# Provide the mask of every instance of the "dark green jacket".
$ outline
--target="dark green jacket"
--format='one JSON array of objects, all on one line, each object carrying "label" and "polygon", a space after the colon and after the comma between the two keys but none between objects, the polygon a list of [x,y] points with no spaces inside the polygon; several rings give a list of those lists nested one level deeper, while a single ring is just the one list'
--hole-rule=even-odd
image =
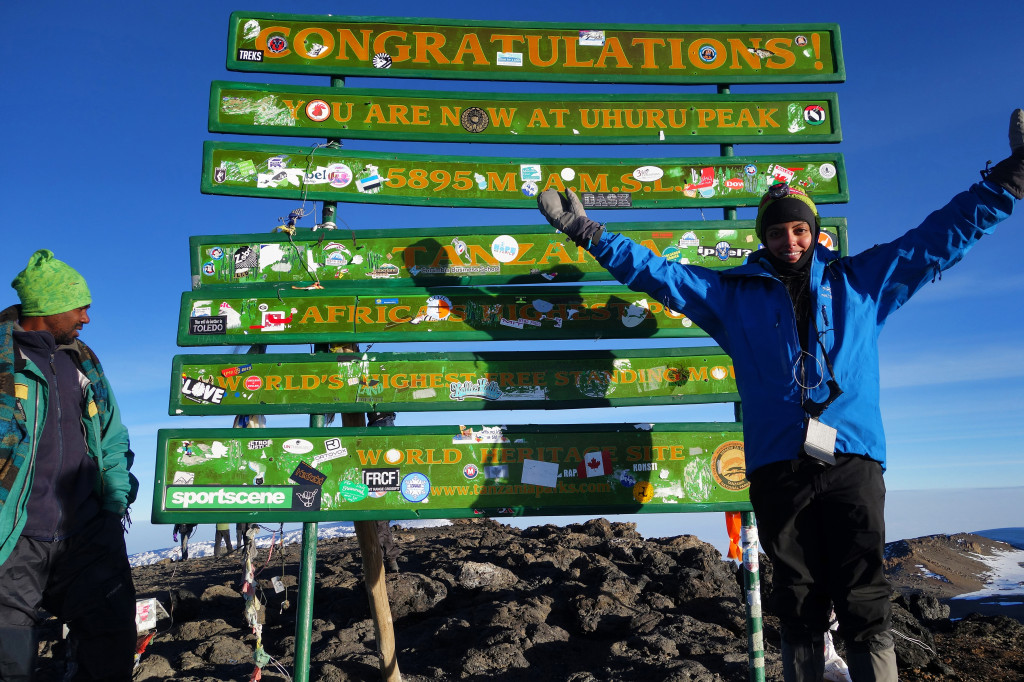
[{"label": "dark green jacket", "polygon": [[[47,408],[48,385],[37,367],[14,347],[13,332],[19,318],[19,306],[12,306],[0,313],[0,564],[6,561],[25,525],[27,500],[32,487],[38,436],[41,432]],[[123,516],[137,494],[138,480],[129,472],[135,456],[130,449],[127,430],[122,424],[118,407],[96,356],[83,342],[76,340],[74,358],[86,381],[83,393],[82,420],[89,455],[97,462],[100,476],[96,482],[96,491],[103,509]]]}]

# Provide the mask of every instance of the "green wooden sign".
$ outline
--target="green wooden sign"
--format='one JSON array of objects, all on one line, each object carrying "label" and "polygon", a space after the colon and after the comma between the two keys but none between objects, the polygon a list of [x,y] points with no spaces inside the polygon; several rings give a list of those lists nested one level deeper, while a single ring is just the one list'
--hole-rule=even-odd
[{"label": "green wooden sign", "polygon": [[152,518],[153,523],[258,521],[263,522],[635,513],[695,512],[749,509],[741,426],[735,423],[541,426],[457,426],[324,429],[176,429],[159,431]]},{"label": "green wooden sign", "polygon": [[573,339],[666,337],[671,338],[702,337],[707,335],[688,318],[648,296],[616,285],[579,287],[519,286],[512,288],[437,287],[392,289],[382,295],[380,291],[300,290],[251,286],[241,290],[196,290],[183,295],[179,319],[178,338],[179,346],[206,346],[357,341],[368,342]]},{"label": "green wooden sign", "polygon": [[230,15],[227,66],[228,70],[308,74],[532,81],[695,83],[842,82],[845,77],[838,24],[741,25],[661,25],[580,23],[576,24],[504,21],[499,23],[458,19],[421,19],[384,17],[314,16],[238,11]]},{"label": "green wooden sign", "polygon": [[664,208],[677,207],[756,206],[768,185],[784,180],[805,190],[818,204],[848,201],[843,155],[839,153],[750,157],[653,158],[627,159],[448,157],[433,155],[392,154],[336,149],[206,141],[204,145],[202,188],[203,193],[273,198],[396,204],[506,208],[536,208],[536,194],[549,188],[574,190],[588,208]]},{"label": "green wooden sign", "polygon": [[[193,290],[240,285],[286,283],[320,284],[330,289],[371,284],[376,288],[438,285],[563,283],[611,279],[610,275],[585,249],[577,247],[541,220],[532,225],[314,231],[300,228],[293,237],[281,233],[190,236],[190,254]],[[713,268],[730,268],[742,262],[741,254],[758,246],[752,220],[679,222],[608,223],[606,227],[652,249],[657,254],[681,263]],[[846,218],[822,218],[822,243],[843,255],[847,253]]]},{"label": "green wooden sign", "polygon": [[582,407],[727,402],[738,400],[731,359],[716,347],[703,348],[590,351],[451,353],[377,353],[229,355],[179,355],[174,357],[168,413],[192,415],[508,409],[558,409]]},{"label": "green wooden sign", "polygon": [[583,143],[676,144],[751,142],[841,142],[837,99],[834,93],[751,95],[705,95],[654,94],[632,95],[513,94],[335,88],[213,81],[210,94],[209,125],[210,132],[308,137],[461,142],[579,144]]}]

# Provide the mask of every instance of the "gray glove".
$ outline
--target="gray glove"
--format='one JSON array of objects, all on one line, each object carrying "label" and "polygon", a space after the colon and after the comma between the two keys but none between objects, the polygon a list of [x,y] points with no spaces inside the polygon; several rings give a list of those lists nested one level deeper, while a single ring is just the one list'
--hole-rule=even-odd
[{"label": "gray glove", "polygon": [[1019,200],[1024,200],[1024,110],[1017,109],[1011,114],[1009,130],[1009,139],[1011,151],[1011,155],[988,170],[982,172],[982,176],[986,179],[1005,188]]},{"label": "gray glove", "polygon": [[600,240],[604,227],[588,218],[581,202],[572,190],[566,190],[565,197],[552,188],[545,191],[538,196],[538,206],[540,211],[551,225],[564,234],[577,245],[587,248]]}]

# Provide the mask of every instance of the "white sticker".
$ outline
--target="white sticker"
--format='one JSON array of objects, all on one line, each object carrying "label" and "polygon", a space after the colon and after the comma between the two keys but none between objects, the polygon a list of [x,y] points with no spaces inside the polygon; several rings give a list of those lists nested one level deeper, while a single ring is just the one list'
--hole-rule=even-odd
[{"label": "white sticker", "polygon": [[437,394],[435,389],[431,388],[425,388],[413,392],[412,396],[414,400],[427,399],[434,398]]},{"label": "white sticker", "polygon": [[567,167],[560,170],[560,177],[565,181],[570,182],[574,180],[576,176],[576,173],[574,169]]},{"label": "white sticker", "polygon": [[287,452],[293,454],[305,454],[309,452],[314,448],[311,442],[303,439],[296,438],[287,440],[282,444],[282,448]]},{"label": "white sticker", "polygon": [[172,481],[172,485],[193,485],[195,478],[195,472],[175,472]]},{"label": "white sticker", "polygon": [[833,178],[836,174],[836,169],[834,165],[830,163],[823,163],[819,168],[819,173],[823,179],[829,179]]},{"label": "white sticker", "polygon": [[647,318],[649,305],[646,299],[641,299],[628,306],[623,312],[621,320],[624,326],[628,328],[633,328],[639,325]]},{"label": "white sticker", "polygon": [[516,52],[497,52],[496,63],[497,66],[510,66],[519,67],[523,66],[523,58],[522,53]]},{"label": "white sticker", "polygon": [[386,451],[384,455],[385,461],[390,464],[396,464],[402,461],[403,453],[399,450],[393,448]]},{"label": "white sticker", "polygon": [[542,176],[541,166],[538,164],[520,164],[520,179],[523,181],[540,181],[544,178]]},{"label": "white sticker", "polygon": [[661,168],[654,166],[643,166],[634,170],[632,174],[635,179],[642,182],[652,182],[662,178],[664,176],[664,172]]},{"label": "white sticker", "polygon": [[545,462],[536,460],[526,459],[523,462],[522,483],[554,488],[558,483],[559,464],[555,462]]},{"label": "white sticker", "polygon": [[507,263],[515,260],[519,253],[519,246],[517,241],[512,237],[508,235],[500,235],[493,240],[491,244],[491,252],[493,257],[500,262]]}]

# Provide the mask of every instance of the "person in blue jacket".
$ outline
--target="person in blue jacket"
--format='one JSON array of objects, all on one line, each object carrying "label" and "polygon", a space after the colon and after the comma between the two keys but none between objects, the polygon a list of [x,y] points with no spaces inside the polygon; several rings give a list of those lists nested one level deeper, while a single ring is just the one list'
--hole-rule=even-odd
[{"label": "person in blue jacket", "polygon": [[702,328],[732,357],[742,404],[747,475],[760,538],[774,568],[774,607],[782,625],[782,655],[785,680],[822,680],[824,638],[833,601],[847,646],[850,674],[855,682],[898,679],[890,623],[890,588],[883,573],[885,444],[879,402],[878,336],[887,319],[925,284],[959,261],[977,241],[1011,213],[1016,202],[1024,198],[1024,113],[1018,108],[1010,118],[1011,156],[983,173],[985,177],[901,237],[845,258],[818,244],[819,217],[812,199],[786,183],[771,186],[760,202],[755,227],[763,246],[738,267],[722,271],[672,262],[587,218],[581,203],[570,190],[565,197],[550,189],[537,197],[541,212],[556,229],[584,248],[621,283],[654,297],[669,309],[683,313]]},{"label": "person in blue jacket", "polygon": [[135,592],[125,544],[123,521],[139,487],[130,470],[134,457],[111,387],[94,352],[77,338],[82,327],[89,322],[90,293],[83,276],[43,248],[32,255],[26,268],[11,282],[21,302],[0,312],[0,681],[32,680],[37,648],[36,626],[43,608],[68,625],[72,666],[66,679],[129,681],[132,675],[136,643]]}]

